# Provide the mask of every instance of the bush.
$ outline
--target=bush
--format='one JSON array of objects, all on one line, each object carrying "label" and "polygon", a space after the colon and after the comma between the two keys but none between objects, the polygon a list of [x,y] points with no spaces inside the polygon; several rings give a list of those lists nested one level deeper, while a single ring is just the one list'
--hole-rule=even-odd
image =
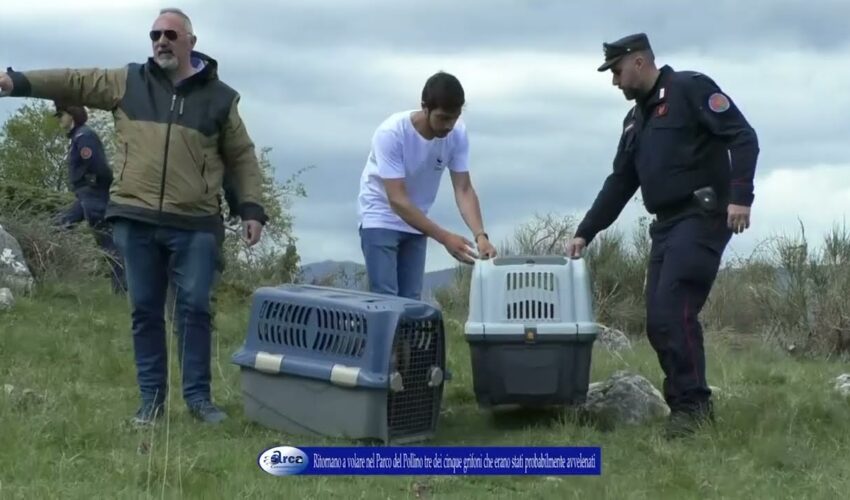
[{"label": "bush", "polygon": [[[728,314],[721,316],[720,324],[741,331],[759,331],[769,340],[802,356],[821,356],[846,355],[850,350],[850,237],[845,227],[836,226],[825,236],[822,248],[818,250],[811,249],[802,224],[800,234],[791,236],[784,235],[774,238],[767,247],[771,250],[763,257],[754,258],[741,270],[737,270],[734,287],[742,291],[741,303],[750,308],[750,315]],[[746,325],[740,324],[740,318],[755,317]]]},{"label": "bush", "polygon": [[66,231],[54,226],[49,216],[36,212],[19,210],[11,213],[4,211],[0,217],[0,225],[18,241],[27,264],[37,284],[51,282],[55,283],[77,281],[96,276],[109,276],[109,256],[97,246],[92,231],[84,224],[78,225],[75,229]]},{"label": "bush", "polygon": [[49,218],[74,201],[74,195],[69,192],[61,192],[42,188],[6,179],[0,181],[0,213],[9,217],[13,214],[17,214],[16,217],[30,217]]}]

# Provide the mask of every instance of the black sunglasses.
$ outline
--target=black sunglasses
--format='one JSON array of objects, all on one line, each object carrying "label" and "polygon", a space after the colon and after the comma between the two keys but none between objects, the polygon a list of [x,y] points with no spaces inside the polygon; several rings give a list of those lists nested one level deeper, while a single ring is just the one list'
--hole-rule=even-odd
[{"label": "black sunglasses", "polygon": [[161,36],[164,34],[166,38],[170,41],[175,41],[178,37],[178,32],[174,30],[152,30],[149,34],[151,41],[156,41],[160,40]]}]

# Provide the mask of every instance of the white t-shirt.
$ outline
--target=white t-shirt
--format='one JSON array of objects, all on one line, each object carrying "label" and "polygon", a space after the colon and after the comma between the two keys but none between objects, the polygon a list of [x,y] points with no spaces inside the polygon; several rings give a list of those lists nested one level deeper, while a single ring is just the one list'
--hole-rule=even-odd
[{"label": "white t-shirt", "polygon": [[468,171],[468,136],[462,119],[458,119],[453,129],[446,137],[427,140],[414,128],[411,117],[415,109],[392,114],[379,126],[373,135],[371,149],[360,180],[359,205],[360,225],[364,228],[384,228],[419,234],[420,232],[402,220],[389,205],[382,179],[404,178],[407,193],[413,204],[427,215],[436,197],[445,168],[458,172]]}]

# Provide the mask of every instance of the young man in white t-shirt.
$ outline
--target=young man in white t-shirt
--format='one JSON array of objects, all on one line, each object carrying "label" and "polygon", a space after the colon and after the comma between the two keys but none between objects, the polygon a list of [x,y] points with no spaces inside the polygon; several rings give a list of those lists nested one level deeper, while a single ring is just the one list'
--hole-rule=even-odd
[{"label": "young man in white t-shirt", "polygon": [[[460,117],[465,100],[464,91],[459,81],[449,74],[440,71],[427,80],[422,91],[421,109],[394,113],[379,126],[373,135],[370,153],[361,177],[359,203],[361,247],[366,261],[369,289],[374,292],[420,300],[428,236],[440,243],[460,262],[473,263],[474,259],[495,257],[496,251],[484,229],[478,198],[470,180],[468,157],[469,144],[465,126]],[[437,194],[443,173],[447,168],[450,173],[456,202],[463,219],[471,231],[478,250],[476,255],[472,242],[460,235],[447,231],[428,218],[428,214]]]}]

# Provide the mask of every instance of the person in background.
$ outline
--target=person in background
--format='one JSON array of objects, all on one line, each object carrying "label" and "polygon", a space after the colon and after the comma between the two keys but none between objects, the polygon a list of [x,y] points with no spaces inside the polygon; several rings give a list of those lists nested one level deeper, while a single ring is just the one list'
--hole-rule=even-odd
[{"label": "person in background", "polygon": [[82,106],[69,106],[55,102],[55,114],[61,127],[70,139],[68,154],[68,179],[70,187],[75,196],[75,202],[66,210],[60,214],[58,222],[61,227],[70,229],[84,220],[94,232],[96,243],[106,253],[110,263],[112,288],[114,293],[120,294],[126,293],[126,284],[123,260],[112,238],[111,230],[104,217],[109,200],[109,192],[113,176],[102,141],[96,132],[87,125],[88,111]]}]

